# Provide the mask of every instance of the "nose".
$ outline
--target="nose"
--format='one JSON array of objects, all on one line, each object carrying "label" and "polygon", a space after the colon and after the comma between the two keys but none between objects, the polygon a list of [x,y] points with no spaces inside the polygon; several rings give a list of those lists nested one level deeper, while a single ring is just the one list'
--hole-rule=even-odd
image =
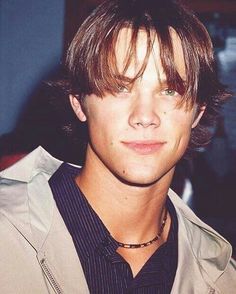
[{"label": "nose", "polygon": [[148,128],[150,127],[155,128],[159,126],[160,124],[160,118],[157,112],[156,112],[154,104],[153,99],[149,99],[148,97],[144,98],[140,99],[141,98],[137,98],[134,103],[129,117],[129,124],[134,128]]}]

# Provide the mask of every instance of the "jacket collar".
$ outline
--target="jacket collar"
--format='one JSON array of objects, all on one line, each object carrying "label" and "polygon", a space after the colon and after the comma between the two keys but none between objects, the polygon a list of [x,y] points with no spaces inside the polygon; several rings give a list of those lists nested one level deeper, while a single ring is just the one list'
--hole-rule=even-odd
[{"label": "jacket collar", "polygon": [[9,221],[31,244],[36,250],[39,250],[43,244],[50,230],[53,219],[54,206],[55,206],[53,197],[47,181],[60,165],[62,162],[54,158],[45,151],[42,147],[38,147],[38,148],[11,166],[0,173],[0,211]]},{"label": "jacket collar", "polygon": [[59,160],[53,157],[40,146],[17,162],[8,168],[0,172],[0,179],[2,178],[4,179],[23,182],[28,183],[31,181],[34,176],[42,172],[48,175],[49,177],[55,172],[62,162]]},{"label": "jacket collar", "polygon": [[186,242],[191,253],[204,271],[204,274],[208,276],[211,280],[215,282],[221,275],[225,270],[227,266],[230,261],[232,254],[232,248],[229,242],[213,229],[198,218],[194,213],[182,200],[177,194],[170,189],[168,194],[176,209],[177,214],[180,224],[183,224],[182,231],[184,228],[184,235],[188,235],[185,241],[181,240],[181,234],[179,234],[179,242],[181,250],[185,247],[181,245]]}]

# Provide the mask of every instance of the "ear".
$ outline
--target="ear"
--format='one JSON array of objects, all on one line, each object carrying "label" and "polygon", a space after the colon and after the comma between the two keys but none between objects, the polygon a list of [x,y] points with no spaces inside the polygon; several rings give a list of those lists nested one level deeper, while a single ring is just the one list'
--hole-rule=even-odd
[{"label": "ear", "polygon": [[204,113],[206,109],[206,105],[201,105],[203,106],[198,106],[197,109],[196,113],[195,118],[192,124],[192,128],[195,128],[198,124]]},{"label": "ear", "polygon": [[85,122],[87,119],[85,114],[82,108],[81,103],[77,97],[73,95],[69,95],[70,102],[73,109],[76,115],[81,122]]}]

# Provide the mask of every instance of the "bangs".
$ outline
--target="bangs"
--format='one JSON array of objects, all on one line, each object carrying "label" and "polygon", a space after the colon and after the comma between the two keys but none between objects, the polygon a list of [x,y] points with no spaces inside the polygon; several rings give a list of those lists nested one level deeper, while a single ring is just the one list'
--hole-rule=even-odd
[{"label": "bangs", "polygon": [[[157,37],[160,48],[160,60],[165,74],[168,87],[178,92],[182,97],[182,101],[180,101],[180,106],[186,102],[192,106],[196,99],[197,93],[197,87],[193,90],[193,84],[197,76],[196,71],[192,72],[187,69],[192,68],[197,68],[191,56],[188,51],[188,47],[181,41],[183,51],[188,53],[183,55],[189,57],[184,60],[186,74],[186,78],[182,78],[179,73],[175,62],[173,46],[173,38],[170,28],[155,28],[152,26],[139,26],[125,23],[115,27],[106,37],[105,41],[100,43],[99,50],[99,55],[97,56],[96,63],[92,64],[88,73],[89,87],[85,92],[88,94],[95,94],[101,97],[108,93],[114,94],[119,91],[120,88],[131,86],[136,80],[142,76],[145,70],[151,53],[152,53],[154,44],[154,38]],[[139,67],[133,77],[127,77],[126,73],[131,63],[136,61],[137,53],[137,47],[138,35],[140,31],[145,32],[147,37],[146,42],[146,53]],[[125,54],[125,58],[122,70],[118,70],[116,53],[119,48],[117,50],[117,44],[119,35],[122,29],[126,29],[130,28],[131,33],[129,37],[129,44],[127,47]]]},{"label": "bangs", "polygon": [[[106,93],[111,93],[113,94],[119,91],[119,89],[124,87],[131,86],[138,78],[142,76],[144,72],[148,62],[149,57],[151,53],[153,45],[153,41],[151,37],[151,33],[149,28],[144,28],[134,27],[126,23],[125,23],[120,26],[115,27],[109,35],[107,36],[106,41],[101,44],[99,57],[98,60],[98,66],[95,70],[97,75],[97,77],[102,76],[102,79],[96,79],[94,74],[94,83],[90,85],[92,86],[90,92],[102,97]],[[142,60],[141,64],[132,77],[128,77],[126,74],[129,67],[132,63],[136,63],[137,51],[137,43],[139,31],[145,29],[147,36],[146,49],[146,53]],[[131,34],[128,37],[128,45],[125,51],[122,69],[118,69],[117,51],[119,51],[118,44],[118,39],[123,28],[124,29],[130,29]],[[91,71],[91,78],[92,76],[94,71]]]},{"label": "bangs", "polygon": [[[77,95],[81,100],[85,95],[94,94],[102,98],[107,93],[114,93],[118,92],[120,88],[131,86],[138,78],[142,76],[146,68],[149,57],[153,49],[154,40],[153,36],[157,37],[160,49],[160,61],[165,74],[168,87],[178,92],[183,97],[178,106],[180,106],[184,103],[187,107],[192,107],[194,103],[204,101],[204,97],[199,96],[199,90],[200,76],[212,76],[212,67],[213,57],[211,53],[212,46],[208,34],[202,24],[193,16],[190,17],[186,14],[185,18],[175,17],[163,18],[161,11],[156,19],[150,12],[141,12],[134,17],[123,12],[122,13],[114,6],[109,10],[106,5],[109,6],[108,2],[97,10],[83,23],[73,41],[68,51],[67,62],[72,89],[72,94]],[[132,77],[127,77],[126,73],[131,63],[136,61],[138,35],[140,31],[146,32],[146,53],[139,67]],[[122,70],[118,68],[116,55],[118,38],[121,30],[125,28],[130,28],[131,33],[129,39],[129,43],[126,50]],[[178,36],[182,48],[185,67],[185,77],[181,77],[175,62],[175,56],[179,53],[174,51],[173,31]],[[204,84],[201,88],[205,88]]]}]

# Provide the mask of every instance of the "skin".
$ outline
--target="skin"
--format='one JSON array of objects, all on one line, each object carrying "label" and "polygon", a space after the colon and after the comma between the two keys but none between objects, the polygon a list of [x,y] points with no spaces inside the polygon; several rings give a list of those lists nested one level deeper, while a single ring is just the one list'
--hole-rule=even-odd
[{"label": "skin", "polygon": [[[184,105],[180,108],[176,106],[181,97],[177,92],[167,87],[159,55],[159,46],[157,38],[153,34],[154,42],[153,50],[143,75],[134,84],[132,88],[122,89],[115,95],[108,93],[101,98],[93,94],[86,96],[85,101],[82,106],[76,97],[70,96],[71,104],[78,118],[82,121],[87,121],[90,138],[87,150],[85,164],[76,181],[91,205],[116,240],[126,243],[141,243],[152,239],[158,232],[163,216],[167,194],[173,175],[176,163],[183,155],[187,147],[192,129],[196,126],[204,111],[204,107],[197,113],[197,105],[187,111]],[[131,250],[119,248],[118,251],[129,263],[134,276],[136,275],[153,252],[166,241],[170,226],[171,220],[169,216],[161,239],[146,248]],[[137,54],[126,73],[130,77],[134,76],[141,64],[146,52],[146,32],[140,31],[137,43]],[[123,68],[130,36],[130,29],[121,29],[117,43],[116,51],[117,65],[121,72]],[[181,77],[185,77],[184,58],[180,41],[175,32],[171,31],[174,47],[176,67]]]}]

